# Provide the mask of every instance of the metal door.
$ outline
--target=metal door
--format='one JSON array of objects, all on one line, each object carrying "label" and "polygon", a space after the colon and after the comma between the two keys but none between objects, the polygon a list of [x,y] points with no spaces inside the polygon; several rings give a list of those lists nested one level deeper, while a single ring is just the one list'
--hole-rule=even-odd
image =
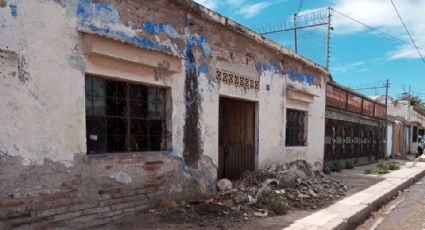
[{"label": "metal door", "polygon": [[219,162],[218,177],[221,178],[235,179],[239,177],[243,171],[250,170],[255,170],[255,103],[251,102],[226,98],[220,98],[219,111]]}]

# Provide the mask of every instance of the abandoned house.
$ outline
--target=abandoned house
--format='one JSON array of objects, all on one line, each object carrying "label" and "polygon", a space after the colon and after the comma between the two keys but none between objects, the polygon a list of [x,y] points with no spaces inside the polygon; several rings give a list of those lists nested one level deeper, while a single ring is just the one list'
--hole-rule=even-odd
[{"label": "abandoned house", "polygon": [[334,82],[330,81],[327,84],[326,98],[326,123],[325,158],[326,164],[332,164],[336,161],[339,162],[349,160],[358,165],[369,163],[385,157],[386,143],[386,118],[387,112],[386,105],[339,85]]},{"label": "abandoned house", "polygon": [[243,171],[262,168],[272,164],[304,159],[320,168],[324,158],[325,94],[328,73],[324,68],[219,14],[188,0],[135,1],[131,0],[99,0],[49,1],[0,0],[0,118],[2,126],[0,134],[0,222],[5,221],[12,226],[31,224],[39,226],[54,226],[67,225],[89,227],[114,221],[122,215],[149,208],[158,197],[176,194],[214,191],[217,178],[237,178]]}]

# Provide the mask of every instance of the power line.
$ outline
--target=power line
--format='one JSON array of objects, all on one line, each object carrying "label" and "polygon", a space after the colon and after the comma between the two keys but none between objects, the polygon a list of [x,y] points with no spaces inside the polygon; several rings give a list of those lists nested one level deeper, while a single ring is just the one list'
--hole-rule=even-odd
[{"label": "power line", "polygon": [[[412,45],[411,43],[405,40],[399,38],[391,34],[377,28],[369,25],[354,18],[346,14],[341,12],[334,8],[332,8],[333,11],[353,21],[358,23],[371,30],[373,30],[385,35],[389,38],[391,38],[405,44]],[[425,50],[423,48],[417,47],[419,49]],[[416,46],[414,47],[416,48]]]},{"label": "power line", "polygon": [[424,63],[425,65],[425,59],[423,57],[411,35],[404,22],[394,2],[392,1],[394,0],[391,0],[391,2],[401,22],[407,33],[409,37],[412,42],[412,43],[417,51],[420,57]]}]

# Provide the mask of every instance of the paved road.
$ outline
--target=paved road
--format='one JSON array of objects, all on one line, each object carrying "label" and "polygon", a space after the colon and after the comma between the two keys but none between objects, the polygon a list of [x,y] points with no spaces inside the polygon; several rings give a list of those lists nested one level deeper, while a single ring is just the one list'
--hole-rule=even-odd
[{"label": "paved road", "polygon": [[425,230],[425,177],[400,194],[399,196],[374,214],[362,225],[357,228],[360,230],[372,229],[383,230]]}]

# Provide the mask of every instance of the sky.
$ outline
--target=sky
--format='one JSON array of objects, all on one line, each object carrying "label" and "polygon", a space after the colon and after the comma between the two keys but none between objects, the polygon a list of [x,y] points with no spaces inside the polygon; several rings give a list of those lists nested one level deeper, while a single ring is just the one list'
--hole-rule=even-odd
[{"label": "sky", "polygon": [[[367,28],[335,12],[332,15],[332,21],[330,71],[333,77],[338,83],[355,89],[378,85],[382,85],[388,79],[390,83],[389,95],[395,97],[408,90],[410,84],[412,92],[425,99],[425,64],[413,46],[393,7],[390,0],[303,0],[301,5],[299,0],[194,0],[199,3],[250,28],[256,28],[260,25],[274,25],[276,21],[289,21],[296,11],[300,15],[331,7],[359,21],[405,41],[405,43],[373,30]],[[393,0],[408,29],[421,52],[425,56],[425,0]],[[326,58],[326,27],[322,26],[311,29],[305,29],[298,32],[298,52],[324,66]],[[267,36],[288,48],[294,49],[294,35],[292,31]],[[384,94],[385,89],[378,90],[365,90],[359,91],[367,95]],[[268,26],[262,28],[268,29]]]}]

